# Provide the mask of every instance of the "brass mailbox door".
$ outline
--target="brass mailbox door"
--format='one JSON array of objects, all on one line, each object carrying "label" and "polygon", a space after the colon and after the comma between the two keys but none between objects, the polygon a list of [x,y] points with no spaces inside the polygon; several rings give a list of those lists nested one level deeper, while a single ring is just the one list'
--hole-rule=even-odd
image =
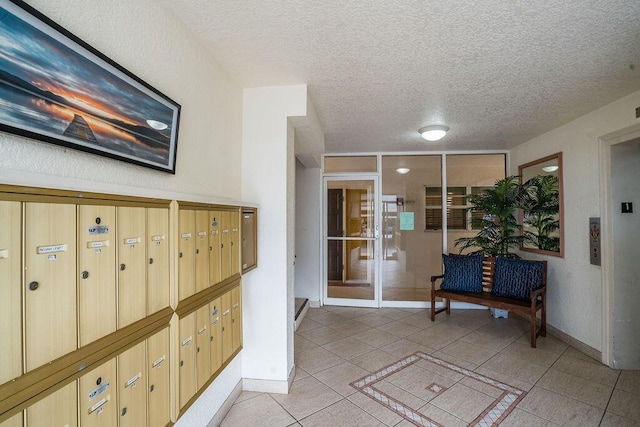
[{"label": "brass mailbox door", "polygon": [[178,226],[179,234],[178,250],[179,249],[178,268],[179,280],[178,278],[179,294],[179,300],[183,300],[195,293],[195,224],[195,212],[192,210],[179,210],[179,222]]},{"label": "brass mailbox door", "polygon": [[149,315],[169,306],[170,302],[169,235],[169,211],[165,208],[147,208],[147,215],[147,313]]},{"label": "brass mailbox door", "polygon": [[220,233],[220,211],[210,211],[209,214],[209,278],[211,285],[221,282],[221,273],[220,269],[221,265],[221,251],[220,244],[221,246]]},{"label": "brass mailbox door", "polygon": [[117,245],[115,227],[115,207],[105,206],[82,205],[78,207],[78,273],[79,323],[80,347],[116,331],[116,291],[115,256]]},{"label": "brass mailbox door", "polygon": [[4,421],[0,422],[0,427],[23,427],[23,412],[19,412],[8,419]]},{"label": "brass mailbox door", "polygon": [[232,309],[231,313],[232,319],[232,346],[234,352],[242,346],[242,307],[241,290],[241,286],[238,286],[231,290],[231,303]]},{"label": "brass mailbox door", "polygon": [[32,370],[77,348],[76,297],[76,206],[68,204],[25,203],[25,327],[26,349],[26,371]]},{"label": "brass mailbox door", "polygon": [[240,225],[239,211],[230,212],[230,265],[231,263],[230,271],[230,275],[239,274],[241,270],[241,246]]},{"label": "brass mailbox door", "polygon": [[231,292],[227,292],[221,296],[222,322],[222,358],[223,362],[228,360],[233,352],[233,334],[231,310]]},{"label": "brass mailbox door", "polygon": [[229,211],[224,211],[220,213],[221,223],[221,262],[221,281],[231,276],[231,248],[230,244],[231,240],[231,216]]},{"label": "brass mailbox door", "polygon": [[148,427],[165,427],[170,421],[170,401],[169,350],[169,327],[146,339],[147,344],[148,412]]},{"label": "brass mailbox door", "polygon": [[117,410],[116,359],[114,358],[99,367],[84,375],[80,379],[80,392],[79,396],[80,408],[80,425],[83,427],[90,426],[111,427],[116,426],[118,421]]},{"label": "brass mailbox door", "polygon": [[222,322],[221,299],[217,298],[209,304],[209,308],[210,336],[210,371],[213,375],[222,365]]},{"label": "brass mailbox door", "polygon": [[21,217],[21,204],[17,202],[0,201],[0,296],[0,343],[0,361],[0,385],[22,374],[22,350],[21,307],[21,238],[22,234]]},{"label": "brass mailbox door", "polygon": [[146,313],[146,208],[128,207],[117,207],[118,263],[118,329],[126,326],[145,317]]},{"label": "brass mailbox door", "polygon": [[179,320],[179,335],[180,339],[179,358],[179,407],[181,408],[196,394],[195,346],[196,346],[194,335],[195,329],[195,312]]},{"label": "brass mailbox door", "polygon": [[118,365],[118,389],[119,427],[129,427],[145,426],[147,419],[147,394],[145,365],[146,363],[145,340],[121,354],[117,357]]},{"label": "brass mailbox door", "polygon": [[209,233],[209,215],[208,211],[199,210],[195,212],[196,217],[195,250],[195,291],[198,292],[203,290],[210,286],[209,279],[209,241],[208,237]]},{"label": "brass mailbox door", "polygon": [[78,426],[77,403],[77,382],[74,381],[27,408],[26,413],[26,426],[58,426],[73,427]]},{"label": "brass mailbox door", "polygon": [[210,370],[210,345],[209,322],[209,305],[207,304],[196,311],[196,361],[197,383],[197,389],[200,390],[205,383],[209,380],[211,371]]}]

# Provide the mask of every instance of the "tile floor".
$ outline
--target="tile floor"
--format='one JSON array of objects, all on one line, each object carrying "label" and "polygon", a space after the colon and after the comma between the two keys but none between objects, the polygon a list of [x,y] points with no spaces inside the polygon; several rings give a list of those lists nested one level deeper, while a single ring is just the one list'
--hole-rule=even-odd
[{"label": "tile floor", "polygon": [[[431,322],[426,309],[376,309],[326,306],[309,310],[295,335],[296,376],[289,395],[242,392],[223,421],[222,426],[394,426],[428,425],[461,426],[478,423],[493,407],[501,426],[640,426],[640,371],[620,371],[612,370],[553,337],[539,338],[537,350],[530,348],[528,340],[528,323],[512,314],[509,319],[493,319],[486,310],[453,310],[451,316],[439,314],[436,322]],[[505,390],[513,390],[517,397],[500,406],[497,402],[508,398]]]}]

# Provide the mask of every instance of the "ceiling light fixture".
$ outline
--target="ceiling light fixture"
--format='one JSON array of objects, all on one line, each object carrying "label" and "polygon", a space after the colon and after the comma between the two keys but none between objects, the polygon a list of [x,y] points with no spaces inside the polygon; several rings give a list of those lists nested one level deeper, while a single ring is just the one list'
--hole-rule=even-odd
[{"label": "ceiling light fixture", "polygon": [[410,170],[411,169],[402,167],[403,168],[397,168],[396,171],[398,174],[402,174],[402,175],[406,174],[410,172]]},{"label": "ceiling light fixture", "polygon": [[444,137],[448,131],[449,127],[442,125],[429,125],[431,126],[426,126],[419,129],[419,133],[421,134],[423,138],[429,141],[437,141]]},{"label": "ceiling light fixture", "polygon": [[559,166],[555,165],[551,165],[553,166],[548,166],[542,167],[542,170],[546,172],[554,172],[558,170],[559,168]]}]

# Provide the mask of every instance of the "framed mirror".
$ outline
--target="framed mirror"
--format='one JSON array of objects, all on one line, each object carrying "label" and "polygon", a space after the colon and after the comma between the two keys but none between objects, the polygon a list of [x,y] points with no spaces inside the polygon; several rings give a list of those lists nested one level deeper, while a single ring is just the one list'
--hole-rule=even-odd
[{"label": "framed mirror", "polygon": [[562,153],[560,152],[519,166],[519,175],[523,193],[522,209],[520,219],[526,238],[520,250],[560,257],[564,256],[563,195],[562,160]]}]

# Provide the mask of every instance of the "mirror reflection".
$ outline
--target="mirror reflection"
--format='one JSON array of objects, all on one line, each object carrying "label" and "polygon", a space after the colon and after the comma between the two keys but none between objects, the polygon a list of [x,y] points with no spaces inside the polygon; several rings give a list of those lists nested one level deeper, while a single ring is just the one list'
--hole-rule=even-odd
[{"label": "mirror reflection", "polygon": [[519,166],[519,173],[523,194],[521,221],[526,238],[521,247],[522,250],[562,257],[564,248],[563,235],[562,192],[562,153],[557,153],[550,156]]}]

